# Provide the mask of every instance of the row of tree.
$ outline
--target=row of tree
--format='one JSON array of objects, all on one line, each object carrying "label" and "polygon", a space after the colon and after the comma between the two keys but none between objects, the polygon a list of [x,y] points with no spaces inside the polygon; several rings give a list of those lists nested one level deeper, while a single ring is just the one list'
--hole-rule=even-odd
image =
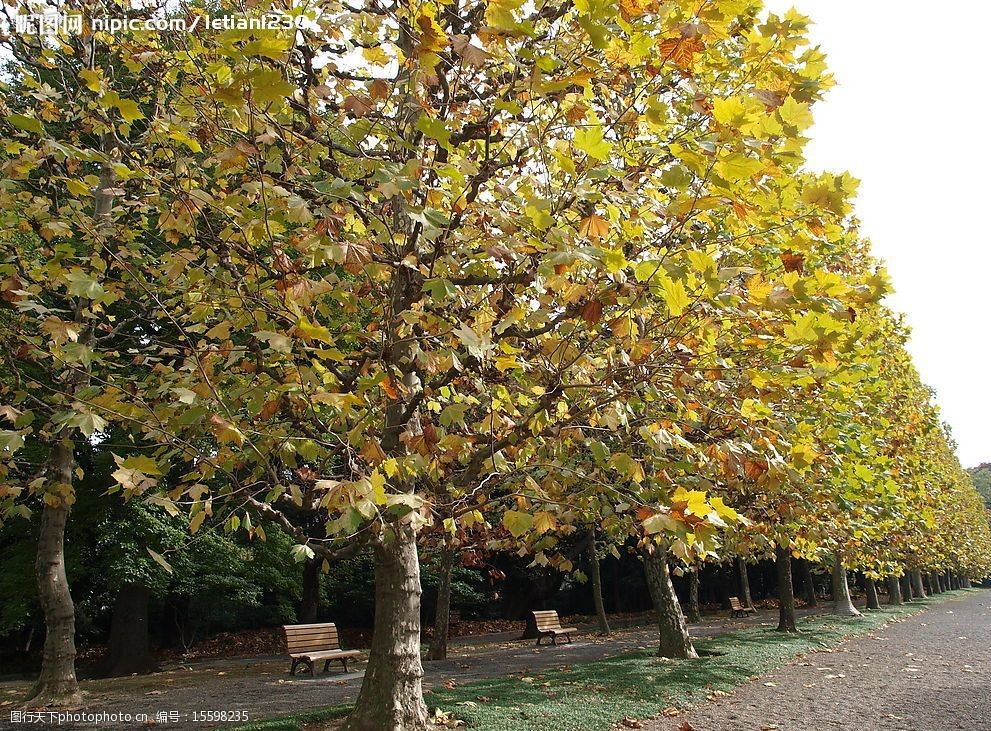
[{"label": "row of tree", "polygon": [[[295,560],[329,566],[367,547],[375,558],[375,629],[366,676],[347,731],[426,728],[420,652],[420,546],[443,550],[446,576],[463,552],[480,548],[528,553],[535,566],[574,571],[577,549],[616,552],[632,544],[642,556],[661,623],[661,652],[692,654],[669,570],[723,558],[775,555],[781,568],[783,619],[789,616],[791,557],[832,562],[841,596],[850,567],[877,578],[913,570],[981,577],[991,569],[989,519],[905,350],[906,327],[879,302],[890,286],[851,217],[852,177],[805,171],[802,152],[813,104],[831,84],[821,52],[807,43],[805,17],[763,14],[759,0],[573,2],[325,0],[304,10],[268,3],[211,5],[211,15],[284,11],[299,21],[274,30],[237,22],[180,33],[82,31],[79,35],[5,37],[13,61],[2,91],[4,356],[1,507],[9,517],[42,505],[36,571],[48,634],[35,703],[63,702],[76,694],[73,606],[64,570],[63,535],[83,470],[79,449],[117,434],[115,492],[186,519],[194,536],[208,519],[261,541],[272,523],[293,539]],[[203,16],[208,10],[85,0],[83,16]],[[176,558],[145,547],[165,571]]]}]

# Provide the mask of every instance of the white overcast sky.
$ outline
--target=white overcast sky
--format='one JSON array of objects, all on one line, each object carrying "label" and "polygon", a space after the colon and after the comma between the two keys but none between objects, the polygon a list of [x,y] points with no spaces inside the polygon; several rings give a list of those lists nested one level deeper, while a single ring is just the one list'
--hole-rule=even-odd
[{"label": "white overcast sky", "polygon": [[813,109],[816,121],[808,151],[810,168],[849,171],[862,181],[856,209],[876,254],[885,259],[897,291],[888,301],[892,307],[907,314],[913,335],[909,347],[924,380],[935,389],[946,421],[951,425],[964,467],[991,461],[991,384],[987,381],[991,339],[987,316],[991,302],[991,145],[987,144],[989,78],[991,74],[991,3],[984,0],[942,0],[935,15],[933,3],[914,0],[764,0],[769,9],[782,13],[793,6],[814,21],[810,36],[826,53],[838,85]]}]

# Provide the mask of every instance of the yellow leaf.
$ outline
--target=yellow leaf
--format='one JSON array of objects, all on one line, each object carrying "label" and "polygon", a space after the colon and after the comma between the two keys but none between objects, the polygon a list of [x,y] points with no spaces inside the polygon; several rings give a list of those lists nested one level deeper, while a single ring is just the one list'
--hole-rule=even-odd
[{"label": "yellow leaf", "polygon": [[596,214],[592,214],[582,219],[579,229],[579,235],[584,238],[593,239],[601,239],[608,236],[610,228],[610,224],[608,220]]},{"label": "yellow leaf", "polygon": [[201,510],[194,515],[190,520],[189,529],[191,533],[196,533],[204,521],[207,515],[206,510]]},{"label": "yellow leaf", "polygon": [[546,511],[540,511],[535,514],[533,521],[533,527],[538,534],[543,534],[556,528],[557,522],[554,515]]}]

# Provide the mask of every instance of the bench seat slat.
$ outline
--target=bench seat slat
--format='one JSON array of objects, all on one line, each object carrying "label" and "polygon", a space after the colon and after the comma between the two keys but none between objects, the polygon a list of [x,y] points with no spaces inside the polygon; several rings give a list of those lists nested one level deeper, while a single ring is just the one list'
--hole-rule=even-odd
[{"label": "bench seat slat", "polygon": [[301,641],[326,640],[328,639],[337,641],[338,633],[334,632],[322,632],[320,633],[309,633],[305,634],[287,633],[286,636],[290,641]]},{"label": "bench seat slat", "polygon": [[319,651],[298,653],[290,653],[290,657],[294,659],[301,658],[316,661],[335,658],[346,657],[356,657],[360,655],[360,651],[334,650]]}]

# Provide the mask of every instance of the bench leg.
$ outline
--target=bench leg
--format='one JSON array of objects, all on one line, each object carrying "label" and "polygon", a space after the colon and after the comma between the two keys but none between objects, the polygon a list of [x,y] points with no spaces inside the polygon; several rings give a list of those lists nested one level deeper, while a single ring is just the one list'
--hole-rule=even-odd
[{"label": "bench leg", "polygon": [[572,643],[572,638],[571,640],[570,634],[566,634],[568,635],[565,635],[567,639],[567,643],[570,644]]},{"label": "bench leg", "polygon": [[329,659],[325,660],[323,668],[323,673],[327,673],[329,669],[329,664],[331,660]]},{"label": "bench leg", "polygon": [[556,646],[557,644],[557,639],[556,641],[557,636],[556,633],[551,635],[552,645]]},{"label": "bench leg", "polygon": [[340,660],[342,664],[343,668],[343,670],[345,674],[349,672],[348,667],[348,662],[347,658],[341,658]]},{"label": "bench leg", "polygon": [[290,672],[291,675],[295,675],[298,667],[301,664],[305,665],[311,674],[312,675],[314,674],[313,667],[313,663],[309,661],[304,658],[297,658],[292,661]]},{"label": "bench leg", "polygon": [[538,633],[537,641],[536,642],[536,646],[540,646],[542,641],[543,635]]}]

